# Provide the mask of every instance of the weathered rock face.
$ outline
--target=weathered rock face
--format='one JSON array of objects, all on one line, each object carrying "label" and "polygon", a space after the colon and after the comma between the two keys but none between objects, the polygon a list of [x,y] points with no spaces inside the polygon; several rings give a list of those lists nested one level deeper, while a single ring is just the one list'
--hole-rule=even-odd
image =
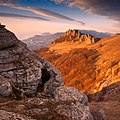
[{"label": "weathered rock face", "polygon": [[97,38],[89,34],[87,35],[88,34],[83,34],[81,33],[77,30],[70,30],[72,29],[69,30],[63,34],[57,39],[56,39],[54,43],[68,42],[76,42],[77,41],[81,43],[82,42],[86,42],[87,44],[91,44],[95,43],[100,39],[98,38]]},{"label": "weathered rock face", "polygon": [[3,76],[0,76],[0,95],[5,96],[10,96],[8,95],[12,94],[12,89],[11,84],[8,82],[7,78],[6,80]]},{"label": "weathered rock face", "polygon": [[0,25],[0,50],[8,47],[16,45],[18,40],[17,39],[13,33],[4,28],[5,26],[4,25]]},{"label": "weathered rock face", "polygon": [[[14,114],[13,115],[16,113],[19,113],[19,117],[24,114],[24,116],[28,116],[32,118],[30,119],[41,120],[93,120],[93,118],[91,114],[90,110],[88,106],[83,104],[83,102],[78,98],[83,98],[87,100],[82,93],[77,94],[77,98],[76,96],[74,100],[73,97],[74,99],[73,95],[71,99],[69,99],[72,93],[71,93],[74,88],[68,88],[67,91],[68,93],[70,92],[71,94],[67,94],[67,98],[66,96],[64,100],[63,97],[64,95],[65,97],[66,93],[61,94],[62,95],[62,99],[59,97],[60,93],[59,90],[57,90],[55,91],[56,95],[57,98],[49,99],[39,98],[33,97],[35,98],[24,99],[20,101],[15,102],[15,101],[4,103],[6,104],[0,104],[0,108],[2,108],[2,110],[9,111],[10,111]],[[61,87],[62,91],[66,90],[66,88],[65,87]],[[79,91],[75,90],[73,94],[74,94]],[[1,120],[1,115],[0,118]],[[58,94],[58,98],[57,96]]]},{"label": "weathered rock face", "polygon": [[[11,32],[5,29],[3,25],[0,25],[0,75],[4,77],[10,84],[11,85],[6,84],[9,90],[12,87],[14,93],[17,92],[17,94],[19,93],[21,97],[25,95],[32,95],[36,92],[39,85],[43,85],[42,88],[46,82],[50,79],[53,79],[52,85],[54,82],[55,81],[59,81],[55,86],[54,84],[54,89],[55,91],[56,87],[61,86],[62,82],[62,76],[60,80],[58,77],[60,73],[53,68],[55,67],[51,67],[51,65],[47,62],[38,60],[38,58],[34,56],[32,52],[27,49],[26,44],[23,43],[17,39],[15,35]],[[50,75],[46,76],[45,76],[43,75],[47,73]],[[47,91],[47,86],[46,84],[45,91]],[[8,96],[6,92],[6,94],[4,93],[5,96]],[[3,82],[0,83],[1,84],[3,84]],[[44,88],[43,91],[44,93]],[[9,91],[7,92],[9,93]]]},{"label": "weathered rock face", "polygon": [[41,95],[49,98],[53,98],[54,97],[54,93],[57,87],[63,86],[64,84],[61,73],[56,69],[54,67],[52,64],[40,57],[35,54],[32,55],[41,62],[43,66],[42,69],[42,78],[41,78],[42,80],[40,82],[40,86],[44,87],[43,88],[43,89],[42,93],[38,93],[39,98]]},{"label": "weathered rock face", "polygon": [[60,100],[65,101],[66,99],[69,100],[79,100],[80,103],[84,105],[88,105],[88,100],[87,96],[76,89],[72,87],[66,87],[60,86],[62,87],[57,88],[55,92],[55,98],[56,100]]}]

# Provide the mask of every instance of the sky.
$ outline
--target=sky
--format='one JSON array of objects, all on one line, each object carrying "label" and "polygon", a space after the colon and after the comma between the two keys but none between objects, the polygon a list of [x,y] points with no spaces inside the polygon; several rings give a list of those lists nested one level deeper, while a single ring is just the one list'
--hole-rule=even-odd
[{"label": "sky", "polygon": [[6,28],[12,31],[16,34],[19,39],[24,39],[30,37],[34,35],[39,35],[45,32],[55,33],[58,32],[63,32],[68,30],[69,29],[74,29],[91,30],[95,30],[101,32],[119,33],[120,31],[120,0],[0,0],[0,21],[1,23],[6,25]]}]

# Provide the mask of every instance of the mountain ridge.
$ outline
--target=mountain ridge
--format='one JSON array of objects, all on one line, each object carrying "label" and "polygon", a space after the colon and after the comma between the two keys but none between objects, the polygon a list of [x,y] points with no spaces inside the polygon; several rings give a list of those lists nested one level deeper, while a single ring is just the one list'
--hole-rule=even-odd
[{"label": "mountain ridge", "polygon": [[[49,45],[53,42],[54,42],[54,40],[58,38],[58,37],[64,33],[65,32],[59,32],[51,34],[48,32],[47,33],[43,33],[39,35],[36,35],[32,37],[22,40],[22,41],[26,43],[29,49],[34,50],[41,48],[42,48]],[[104,33],[91,30],[77,30],[80,32],[86,34],[92,34],[90,35],[95,36],[99,38],[108,37],[112,35],[113,34],[108,33]]]},{"label": "mountain ridge", "polygon": [[[76,87],[77,88],[85,92],[89,91],[90,93],[90,91],[93,93],[102,90],[102,88],[107,86],[115,82],[119,81],[120,77],[119,71],[120,67],[120,41],[120,35],[116,35],[109,37],[100,39],[99,41],[93,44],[88,44],[76,42],[66,42],[62,41],[58,42],[55,42],[47,47],[39,50],[35,51],[37,54],[42,56],[55,65],[62,73],[65,83],[65,85],[70,86]],[[79,74],[76,75],[80,77],[77,77],[75,77],[75,71],[79,73]],[[77,85],[77,81],[79,83],[78,87],[75,85]],[[85,77],[81,77],[80,76],[81,75]],[[91,76],[93,77],[91,79],[90,75]],[[84,82],[81,81],[86,81],[86,83]],[[80,63],[79,61],[81,61],[81,65]],[[86,77],[84,76],[88,76],[90,77]],[[61,40],[60,38],[57,39]],[[96,81],[93,83],[91,82]],[[64,35],[65,34],[61,35],[64,36]],[[87,81],[85,80],[88,79]],[[81,87],[84,86],[83,88]],[[82,70],[82,74],[81,72]],[[91,74],[90,72],[91,70]]]},{"label": "mountain ridge", "polygon": [[36,35],[27,39],[23,40],[22,41],[26,43],[29,49],[33,50],[41,48],[46,46],[52,43],[53,40],[54,42],[54,38],[55,39],[61,35],[63,33],[57,33],[53,34],[41,35]]},{"label": "mountain ridge", "polygon": [[86,42],[87,44],[91,44],[95,43],[101,39],[99,38],[98,38],[89,34],[85,34],[78,31],[80,30],[73,29],[75,30],[70,29],[67,31],[54,41],[53,43],[69,42],[80,42],[78,43]]}]

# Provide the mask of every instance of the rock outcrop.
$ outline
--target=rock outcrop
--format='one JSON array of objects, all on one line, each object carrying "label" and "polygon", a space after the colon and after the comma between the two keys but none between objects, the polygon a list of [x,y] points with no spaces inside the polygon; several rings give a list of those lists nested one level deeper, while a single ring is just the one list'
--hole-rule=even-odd
[{"label": "rock outcrop", "polygon": [[[7,83],[5,84],[9,91],[10,90],[12,86],[12,91],[19,96],[23,97],[24,96],[34,95],[37,91],[38,87],[41,86],[43,87],[44,85],[49,79],[52,80],[52,83],[47,85],[45,85],[45,91],[43,90],[44,94],[49,88],[50,87],[46,87],[54,83],[54,81],[57,81],[54,86],[54,91],[55,89],[55,88],[61,86],[62,82],[62,76],[61,78],[58,76],[61,76],[59,72],[56,70],[54,68],[50,63],[43,61],[38,60],[38,59],[31,51],[27,49],[26,44],[18,40],[14,34],[6,29],[5,30],[5,26],[1,25],[0,26],[0,75],[4,77],[5,81],[3,83],[3,78],[1,84],[5,83],[6,79],[10,84],[10,85]],[[4,93],[0,93],[4,95],[2,96],[8,96],[10,92],[10,91]],[[4,89],[8,90],[6,89],[4,85]],[[43,76],[44,75],[46,76]]]},{"label": "rock outcrop", "polygon": [[91,44],[95,43],[100,39],[89,34],[84,34],[80,32],[77,30],[72,30],[70,29],[67,31],[59,37],[59,38],[55,40],[56,41],[52,43],[54,43],[69,42],[76,42],[76,41],[81,43],[82,42],[86,42],[87,44]]},{"label": "rock outcrop", "polygon": [[26,44],[25,44],[17,39],[14,34],[6,29],[5,30],[5,26],[1,25],[0,26],[0,80],[0,119],[13,120],[48,120],[93,120],[93,117],[88,106],[88,100],[86,96],[77,90],[73,88],[69,87],[67,88],[63,87],[63,82],[61,74],[58,70],[55,69],[53,65],[48,62],[27,49]]},{"label": "rock outcrop", "polygon": [[55,92],[55,98],[56,100],[60,100],[65,101],[66,99],[69,100],[76,100],[74,101],[78,100],[81,104],[86,105],[88,105],[88,100],[87,96],[76,89],[72,87],[62,87],[64,86],[57,88]]},{"label": "rock outcrop", "polygon": [[88,95],[89,99],[89,101],[94,101],[99,102],[103,101],[101,102],[106,101],[120,101],[120,81],[118,82],[117,82],[111,85],[104,88],[100,91],[93,94]]},{"label": "rock outcrop", "polygon": [[[28,116],[32,118],[30,119],[40,120],[93,120],[93,115],[92,117],[89,107],[85,104],[87,103],[83,103],[82,99],[83,97],[85,101],[87,101],[86,97],[81,93],[76,90],[75,89],[72,95],[72,90],[75,88],[69,88],[61,87],[61,88],[56,90],[55,93],[55,98],[51,99],[41,98],[37,98],[35,97],[27,99],[24,99],[20,101],[13,101],[2,104],[0,104],[0,108],[5,111],[12,111],[10,112],[9,113],[11,116],[11,112],[15,118],[16,114],[17,114],[18,118],[19,118],[23,117],[20,115]],[[77,93],[74,100],[74,96],[70,96],[73,95],[76,93]],[[64,88],[66,92],[64,92],[63,94]],[[61,99],[60,95],[61,93],[62,97]],[[3,114],[7,114],[9,112],[5,113]],[[1,115],[0,118],[1,120]],[[59,91],[60,89],[60,93]]]}]

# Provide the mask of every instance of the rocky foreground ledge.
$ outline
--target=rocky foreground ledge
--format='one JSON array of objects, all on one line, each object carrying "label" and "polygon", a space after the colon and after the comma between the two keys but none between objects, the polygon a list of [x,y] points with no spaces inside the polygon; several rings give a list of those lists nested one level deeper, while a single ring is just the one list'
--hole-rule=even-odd
[{"label": "rocky foreground ledge", "polygon": [[[104,111],[101,111],[97,110],[97,112],[93,110],[91,110],[88,106],[88,98],[84,94],[80,92],[76,89],[71,87],[66,87],[62,86],[64,85],[61,74],[59,71],[54,68],[54,66],[45,60],[43,58],[39,57],[28,49],[27,50],[26,44],[18,40],[14,34],[6,29],[4,25],[0,25],[0,120],[94,120],[92,119],[100,120],[104,120]],[[98,115],[98,117],[94,117]]]}]

